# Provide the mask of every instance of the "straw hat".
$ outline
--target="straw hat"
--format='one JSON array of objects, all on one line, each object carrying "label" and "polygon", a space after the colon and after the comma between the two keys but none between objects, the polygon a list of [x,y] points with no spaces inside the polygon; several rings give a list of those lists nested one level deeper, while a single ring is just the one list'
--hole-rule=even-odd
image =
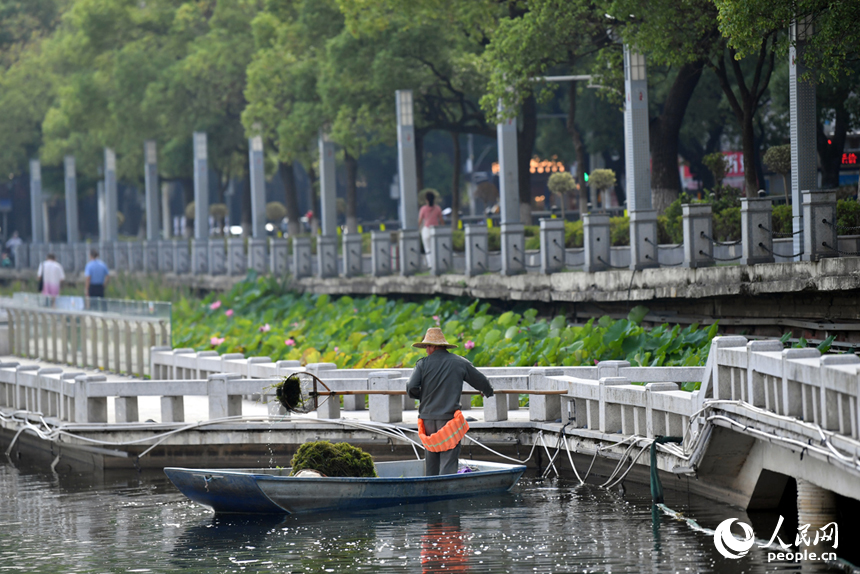
[{"label": "straw hat", "polygon": [[423,341],[413,344],[413,347],[420,348],[425,348],[429,346],[434,346],[444,348],[456,348],[457,345],[448,343],[445,338],[440,328],[435,327],[428,329],[424,337]]}]

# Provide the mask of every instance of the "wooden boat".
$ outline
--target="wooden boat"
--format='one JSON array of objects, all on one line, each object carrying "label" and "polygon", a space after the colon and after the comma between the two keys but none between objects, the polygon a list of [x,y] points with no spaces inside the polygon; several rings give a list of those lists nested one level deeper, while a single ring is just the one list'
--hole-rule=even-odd
[{"label": "wooden boat", "polygon": [[382,507],[468,497],[505,492],[514,486],[525,470],[526,466],[486,462],[461,461],[461,466],[468,466],[471,472],[428,477],[424,475],[424,460],[375,462],[378,477],[368,478],[308,477],[291,477],[289,468],[275,469],[227,469],[221,470],[168,467],[164,469],[168,477],[183,494],[195,502],[210,507],[217,513],[288,513],[292,514]]}]

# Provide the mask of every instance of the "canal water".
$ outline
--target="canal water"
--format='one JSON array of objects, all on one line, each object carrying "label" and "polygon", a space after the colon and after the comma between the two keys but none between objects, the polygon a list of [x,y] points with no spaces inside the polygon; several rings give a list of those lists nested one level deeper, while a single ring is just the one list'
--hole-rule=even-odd
[{"label": "canal water", "polygon": [[[275,517],[221,517],[181,496],[161,473],[124,472],[97,477],[85,474],[53,474],[44,465],[30,469],[4,459],[0,464],[0,572],[72,573],[173,572],[225,573],[240,572],[304,573],[309,572],[471,572],[475,573],[714,572],[834,571],[821,563],[768,563],[765,550],[754,549],[742,559],[730,560],[716,552],[713,536],[694,529],[686,522],[652,510],[648,489],[606,490],[562,480],[543,480],[525,477],[510,494],[347,514]],[[752,518],[739,509],[667,492],[667,505],[711,530],[728,517],[755,524],[757,537],[763,520],[775,525],[776,517]]]}]

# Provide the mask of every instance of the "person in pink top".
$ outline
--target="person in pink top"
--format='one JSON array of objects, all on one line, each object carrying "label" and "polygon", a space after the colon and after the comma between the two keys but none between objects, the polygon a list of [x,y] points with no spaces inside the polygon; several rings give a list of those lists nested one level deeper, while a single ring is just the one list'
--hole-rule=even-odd
[{"label": "person in pink top", "polygon": [[443,224],[442,210],[438,205],[434,205],[435,201],[435,194],[429,190],[425,195],[427,204],[422,206],[419,211],[418,222],[427,263],[429,267],[432,261],[431,248],[430,228]]},{"label": "person in pink top", "polygon": [[37,277],[42,279],[42,294],[48,296],[55,297],[59,295],[61,283],[65,278],[63,268],[56,260],[56,256],[52,253],[48,253],[45,261],[40,264],[37,273]]}]

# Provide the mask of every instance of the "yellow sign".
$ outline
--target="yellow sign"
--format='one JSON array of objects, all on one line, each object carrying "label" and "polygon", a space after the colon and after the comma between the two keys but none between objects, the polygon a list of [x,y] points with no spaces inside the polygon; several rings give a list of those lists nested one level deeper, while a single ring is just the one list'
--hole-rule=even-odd
[{"label": "yellow sign", "polygon": [[487,226],[488,228],[492,228],[493,226],[492,220],[493,219],[489,218],[485,221],[487,221]]},{"label": "yellow sign", "polygon": [[380,231],[385,231],[385,224],[380,224]]},{"label": "yellow sign", "polygon": [[360,225],[358,225],[357,228],[358,233],[363,233],[363,227]]},{"label": "yellow sign", "polygon": [[463,228],[463,221],[458,219],[458,229],[462,230]]}]

